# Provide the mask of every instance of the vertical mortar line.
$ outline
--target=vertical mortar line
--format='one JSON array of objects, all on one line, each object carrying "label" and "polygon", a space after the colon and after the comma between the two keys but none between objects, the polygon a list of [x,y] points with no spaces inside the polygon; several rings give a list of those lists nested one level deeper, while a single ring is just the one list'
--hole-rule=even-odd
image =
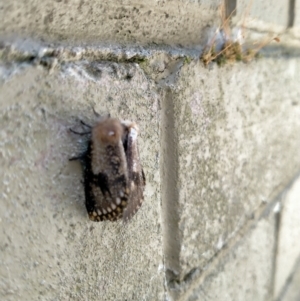
[{"label": "vertical mortar line", "polygon": [[[288,291],[289,287],[289,286],[293,281],[295,274],[300,267],[300,256],[299,256],[295,263],[294,268],[286,280],[286,281],[283,287],[280,292],[278,298],[277,297],[276,301],[285,301],[287,300],[286,295]],[[299,300],[300,293],[298,293],[298,299],[292,299],[295,300]]]},{"label": "vertical mortar line", "polygon": [[224,0],[225,12],[225,17],[228,18],[231,14],[232,18],[235,14],[236,16],[237,0]]},{"label": "vertical mortar line", "polygon": [[295,12],[295,0],[289,0],[289,4],[287,5],[289,5],[288,16],[288,26],[287,24],[288,28],[289,28],[294,26]]},{"label": "vertical mortar line", "polygon": [[175,112],[171,88],[166,87],[164,98],[162,102],[161,135],[161,163],[160,167],[162,183],[161,185],[162,201],[162,215],[163,237],[164,261],[166,275],[167,289],[169,289],[171,284],[175,281],[176,283],[180,270],[179,260],[180,252],[179,222],[178,203],[179,199],[178,184],[178,170],[179,166],[178,157],[178,140],[175,122]]},{"label": "vertical mortar line", "polygon": [[280,231],[281,215],[282,206],[282,202],[283,201],[279,200],[276,206],[280,206],[279,207],[275,212],[275,223],[274,228],[275,226],[274,233],[274,246],[273,259],[271,275],[271,289],[270,287],[271,295],[271,300],[274,300],[275,294],[275,286],[277,267],[277,263],[278,247]]},{"label": "vertical mortar line", "polygon": [[[283,297],[285,293],[286,285],[284,287],[279,294],[276,299],[275,298],[276,272],[277,274],[277,258],[278,254],[279,246],[278,246],[280,238],[280,231],[282,220],[282,215],[284,204],[286,200],[286,195],[290,190],[291,188],[300,176],[300,173],[298,172],[287,185],[283,191],[282,191],[278,197],[277,206],[276,204],[274,208],[275,214],[275,227],[274,231],[275,241],[273,262],[272,266],[271,285],[271,290],[272,298],[271,300],[278,300],[276,301],[282,300]],[[300,266],[300,255],[299,257],[299,268]],[[278,208],[275,207],[278,206]]]}]

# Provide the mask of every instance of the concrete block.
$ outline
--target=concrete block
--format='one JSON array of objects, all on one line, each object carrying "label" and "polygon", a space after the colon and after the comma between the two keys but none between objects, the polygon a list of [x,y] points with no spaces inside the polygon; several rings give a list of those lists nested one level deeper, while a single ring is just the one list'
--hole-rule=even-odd
[{"label": "concrete block", "polygon": [[[145,76],[139,66],[133,63],[91,63],[84,61],[73,63],[64,63],[51,70],[38,66],[17,64],[14,71],[9,70],[8,63],[0,69],[3,76],[15,74],[3,80],[0,90],[0,126],[1,132],[0,155],[0,192],[0,220],[1,224],[0,237],[0,300],[163,300],[162,237],[160,215],[159,130],[159,98],[154,86]],[[114,223],[109,222],[95,223],[89,220],[85,208],[81,169],[78,162],[69,162],[69,158],[82,152],[86,145],[83,137],[70,133],[69,128],[78,128],[80,119],[91,125],[96,118],[92,110],[93,106],[99,114],[108,114],[121,118],[135,120],[141,129],[139,146],[147,181],[144,204],[132,221],[125,225],[121,221]]]},{"label": "concrete block", "polygon": [[219,262],[211,271],[207,271],[208,275],[202,283],[190,293],[183,296],[180,300],[190,301],[203,300],[209,301],[220,300],[229,300],[234,301],[247,300],[251,301],[255,300],[260,301],[264,301],[271,300],[272,290],[272,281],[273,261],[275,242],[275,223],[274,214],[268,218],[260,220],[256,228],[250,233],[246,234],[244,240],[239,242],[226,256],[222,257]]},{"label": "concrete block", "polygon": [[282,202],[282,208],[280,220],[280,224],[278,244],[277,259],[276,267],[275,296],[279,296],[286,283],[288,278],[291,274],[297,261],[300,256],[300,185],[300,177],[294,183],[292,187],[287,191],[285,196]]},{"label": "concrete block", "polygon": [[218,0],[208,1],[190,1],[186,4],[180,0],[172,1],[144,1],[140,3],[132,0],[120,1],[60,1],[44,0],[43,2],[19,0],[2,1],[0,12],[0,35],[10,35],[39,37],[56,42],[63,41],[75,42],[81,44],[85,42],[93,44],[100,42],[105,43],[147,43],[176,44],[195,45],[199,43],[202,29],[219,21],[217,7],[222,1]]},{"label": "concrete block", "polygon": [[234,21],[244,26],[263,31],[279,32],[283,32],[288,26],[290,18],[290,11],[289,2],[284,0],[278,1],[263,1],[255,0],[251,1],[245,0],[237,0],[236,3],[236,14],[234,18]]},{"label": "concrete block", "polygon": [[[169,115],[174,112],[174,119],[162,124],[167,139],[162,152],[164,162],[170,166],[162,173],[165,184],[162,188],[165,204],[164,217],[173,237],[165,240],[166,259],[170,284],[182,281],[195,268],[203,269],[207,263],[236,233],[247,220],[261,207],[283,191],[300,169],[300,107],[299,98],[300,88],[296,79],[300,70],[300,62],[296,59],[269,59],[260,60],[247,65],[243,64],[228,65],[222,68],[215,66],[206,69],[199,63],[186,64],[176,76],[177,80],[168,82],[170,88],[165,98],[163,110]],[[170,197],[163,191],[172,191]],[[279,75],[281,84],[277,84]]]}]

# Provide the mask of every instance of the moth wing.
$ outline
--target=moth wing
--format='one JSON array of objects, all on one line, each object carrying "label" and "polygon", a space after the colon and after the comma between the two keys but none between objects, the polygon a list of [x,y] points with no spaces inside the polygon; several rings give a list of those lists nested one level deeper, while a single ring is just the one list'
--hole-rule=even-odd
[{"label": "moth wing", "polygon": [[145,185],[145,180],[143,171],[141,169],[141,173],[133,173],[132,177],[129,180],[130,185],[130,194],[128,200],[127,206],[124,211],[123,214],[123,219],[126,223],[128,221],[134,216],[141,206],[143,202],[144,198],[143,193]]},{"label": "moth wing", "polygon": [[[95,141],[90,143],[90,147],[86,158],[85,179],[85,184],[86,206],[90,219],[94,221],[101,221],[106,220],[115,221],[122,217],[123,210],[127,205],[129,194],[128,183],[128,179],[126,159],[122,143],[118,146],[103,149],[101,147],[102,154],[93,153],[92,148],[96,148]],[[112,157],[117,158],[117,160],[113,161]],[[118,175],[114,174],[117,169],[118,171]]]},{"label": "moth wing", "polygon": [[127,206],[123,213],[123,221],[127,222],[134,216],[141,206],[143,202],[144,198],[143,194],[145,185],[145,177],[140,161],[137,141],[137,137],[138,131],[137,127],[134,123],[127,128],[128,132],[126,139],[127,146],[125,147],[126,151],[125,155],[126,155],[127,164],[128,172],[128,182],[129,194]]},{"label": "moth wing", "polygon": [[[89,212],[89,215],[93,221],[94,219],[99,221],[106,220],[115,221],[122,217],[123,211],[127,204],[128,197],[127,190],[127,180],[125,176],[121,176],[113,181],[109,179],[107,175],[103,173],[99,173],[98,175],[94,175],[94,179],[90,183],[89,198],[87,198],[87,208],[88,206],[88,199],[91,204]],[[120,194],[116,194],[117,191]]]}]

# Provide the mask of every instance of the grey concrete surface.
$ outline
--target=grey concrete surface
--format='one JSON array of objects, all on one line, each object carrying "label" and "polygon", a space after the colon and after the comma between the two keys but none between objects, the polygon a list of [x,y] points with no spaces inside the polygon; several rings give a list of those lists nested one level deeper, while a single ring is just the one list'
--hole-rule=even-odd
[{"label": "grey concrete surface", "polygon": [[300,290],[299,286],[300,280],[300,258],[299,256],[298,262],[295,266],[293,272],[289,277],[285,287],[279,296],[276,300],[277,301],[299,301],[300,299]]},{"label": "grey concrete surface", "polygon": [[293,31],[299,38],[300,34],[300,2],[299,0],[295,0],[295,7],[293,13],[294,11],[294,16],[293,14],[294,19],[293,26],[295,28],[292,28]]},{"label": "grey concrete surface", "polygon": [[251,28],[255,28],[259,30],[263,30],[267,32],[283,32],[289,25],[290,20],[292,17],[290,14],[290,6],[291,4],[284,0],[274,1],[266,1],[254,0],[250,1],[246,0],[240,0],[236,2],[236,17],[234,18],[235,22]]},{"label": "grey concrete surface", "polygon": [[200,300],[211,301],[220,300],[227,300],[236,301],[247,300],[251,301],[255,300],[260,301],[270,300],[272,295],[272,285],[273,259],[275,243],[275,234],[274,230],[275,222],[275,216],[272,214],[259,221],[258,225],[247,234],[244,240],[239,242],[231,251],[231,252],[219,260],[219,264],[209,271],[212,273],[207,276],[201,285],[193,290],[190,295],[183,298],[181,300],[195,301]]},{"label": "grey concrete surface", "polygon": [[[173,206],[173,216],[169,218],[165,210],[166,218],[172,225],[172,232],[176,240],[175,247],[173,239],[165,243],[167,266],[170,273],[170,284],[183,280],[195,267],[202,269],[206,264],[235,234],[246,221],[257,211],[259,207],[272,200],[284,189],[300,170],[299,150],[300,146],[300,127],[299,84],[295,79],[300,71],[299,60],[290,58],[278,60],[269,58],[260,60],[247,65],[243,64],[228,65],[222,69],[215,66],[206,69],[198,62],[186,63],[177,74],[177,79],[171,86],[165,100],[167,112],[174,113],[174,119],[167,130],[174,145],[173,154],[178,159],[173,165],[168,167],[169,173],[162,178],[166,181],[172,177],[175,184],[164,187],[169,191],[175,188],[177,192],[169,199],[168,207]],[[163,152],[162,157],[166,158],[172,154],[171,150]],[[170,249],[167,244],[173,245]]]},{"label": "grey concrete surface", "polygon": [[[282,201],[282,208],[280,218],[280,224],[278,245],[277,258],[276,268],[275,289],[275,297],[278,297],[283,289],[297,262],[297,260],[300,256],[300,242],[298,238],[300,237],[300,179],[298,179],[284,197]],[[298,285],[298,287],[300,293],[300,288]]]},{"label": "grey concrete surface", "polygon": [[[162,300],[164,293],[160,195],[159,152],[159,96],[152,82],[146,79],[142,70],[135,64],[93,63],[83,62],[67,63],[50,70],[44,67],[28,65],[3,82],[1,86],[0,119],[1,136],[0,151],[0,194],[0,248],[1,252],[0,271],[0,300]],[[107,114],[126,119],[135,119],[141,130],[139,143],[141,156],[147,180],[144,204],[132,221],[125,226],[122,222],[112,223],[94,223],[89,220],[85,209],[81,169],[78,162],[68,162],[69,158],[82,152],[86,145],[84,139],[69,132],[70,127],[80,130],[79,119],[91,124],[96,120],[92,107],[100,114]],[[1,69],[4,75],[6,65]]]},{"label": "grey concrete surface", "polygon": [[[290,34],[281,34],[279,46],[268,47],[263,57],[248,64],[235,62],[220,68],[215,63],[206,67],[199,61],[200,50],[206,46],[204,33],[214,35],[218,26],[225,26],[218,8],[220,0],[207,1],[163,0],[138,2],[130,0],[107,1],[61,0],[52,1],[12,0],[0,2],[0,300],[10,301],[29,300],[160,300],[168,301],[207,300],[271,300],[274,287],[277,300],[291,301],[298,297],[297,286],[298,276],[295,266],[299,245],[295,238],[299,236],[298,206],[299,180],[285,198],[279,198],[300,171],[300,88],[298,79],[300,71],[299,48],[299,0],[267,2],[226,0],[223,5],[237,10],[232,24],[239,24],[245,37],[259,42],[267,36],[273,37],[289,27]],[[90,222],[85,211],[81,169],[78,162],[68,162],[70,157],[80,154],[86,146],[85,138],[70,133],[69,128],[81,131],[80,119],[91,125],[96,119],[93,108],[99,113],[136,121],[141,129],[139,147],[147,181],[144,204],[130,224]],[[282,212],[272,211],[277,200],[283,203]],[[251,30],[245,30],[245,23]]]},{"label": "grey concrete surface", "polygon": [[218,5],[222,2],[219,0],[195,2],[191,1],[172,0],[164,1],[144,1],[140,3],[132,0],[104,1],[99,2],[79,0],[73,1],[47,0],[42,2],[18,0],[2,1],[0,5],[0,35],[35,36],[56,42],[73,41],[80,43],[89,43],[96,44],[106,42],[129,43],[145,44],[150,43],[195,45],[199,43],[201,32],[207,25],[217,24],[218,19]]}]

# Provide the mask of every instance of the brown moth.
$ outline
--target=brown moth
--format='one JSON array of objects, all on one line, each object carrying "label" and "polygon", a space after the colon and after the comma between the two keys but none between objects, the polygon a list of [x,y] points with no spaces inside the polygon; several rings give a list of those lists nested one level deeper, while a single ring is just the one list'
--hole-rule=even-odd
[{"label": "brown moth", "polygon": [[85,194],[85,202],[87,211],[90,219],[95,222],[104,220],[115,221],[122,218],[126,221],[130,220],[140,207],[143,201],[143,193],[145,185],[145,176],[140,161],[137,142],[138,128],[134,122],[128,121],[120,121],[114,118],[106,117],[99,120],[91,129],[87,152],[77,158],[72,158],[71,160],[79,159],[82,163],[83,167]]}]

